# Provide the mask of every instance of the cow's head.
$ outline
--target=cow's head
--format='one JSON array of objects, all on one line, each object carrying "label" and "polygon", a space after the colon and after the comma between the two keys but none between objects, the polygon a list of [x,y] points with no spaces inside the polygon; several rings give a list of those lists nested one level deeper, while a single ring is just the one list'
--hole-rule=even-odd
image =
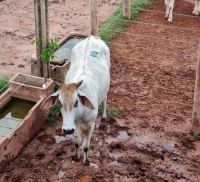
[{"label": "cow's head", "polygon": [[63,118],[63,124],[62,129],[65,134],[73,134],[76,128],[75,121],[77,118],[81,117],[81,107],[84,107],[81,105],[83,105],[90,108],[90,109],[94,109],[94,107],[92,104],[83,92],[81,92],[78,88],[82,83],[84,81],[81,81],[77,83],[65,84],[60,85],[59,90],[50,96],[42,103],[41,108],[44,109],[50,108],[56,105],[56,104],[59,100],[61,107],[61,111]]}]

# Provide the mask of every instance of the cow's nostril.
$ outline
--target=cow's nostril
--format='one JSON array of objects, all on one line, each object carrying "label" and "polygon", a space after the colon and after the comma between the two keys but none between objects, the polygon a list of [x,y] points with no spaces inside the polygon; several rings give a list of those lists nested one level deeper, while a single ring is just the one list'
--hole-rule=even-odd
[{"label": "cow's nostril", "polygon": [[64,129],[63,130],[63,131],[66,135],[66,130]]},{"label": "cow's nostril", "polygon": [[68,130],[63,129],[63,132],[66,134],[73,134],[74,133],[74,129]]}]

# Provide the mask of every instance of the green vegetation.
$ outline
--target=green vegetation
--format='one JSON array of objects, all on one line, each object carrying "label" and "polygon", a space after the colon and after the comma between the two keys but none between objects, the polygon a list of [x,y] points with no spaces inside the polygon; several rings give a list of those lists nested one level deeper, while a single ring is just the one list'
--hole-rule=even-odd
[{"label": "green vegetation", "polygon": [[1,76],[0,77],[0,93],[5,91],[8,87],[8,83],[10,78],[9,77]]},{"label": "green vegetation", "polygon": [[46,122],[47,124],[52,125],[57,122],[59,118],[60,109],[60,105],[58,102],[55,106],[50,109],[49,115]]},{"label": "green vegetation", "polygon": [[99,28],[99,36],[106,42],[108,42],[114,38],[121,32],[125,30],[127,26],[131,24],[131,23],[138,15],[140,11],[139,9],[142,8],[146,7],[151,4],[151,0],[133,0],[131,4],[131,19],[129,20],[124,17],[123,16],[123,3],[121,2],[116,10],[113,14],[111,18],[109,18],[105,24]]},{"label": "green vegetation", "polygon": [[[42,60],[42,61],[49,62],[51,61],[49,60],[53,60],[55,56],[54,53],[55,49],[58,49],[59,47],[58,42],[58,38],[53,38],[55,39],[50,39],[47,43],[46,48],[45,46],[42,50],[42,52],[40,56]],[[39,41],[33,40],[32,42],[31,40],[31,45],[34,45],[36,42],[36,45],[40,45],[42,43]]]},{"label": "green vegetation", "polygon": [[[120,110],[111,106],[108,106],[107,104],[106,112],[108,117],[116,117],[120,115]],[[99,105],[98,112],[100,114],[102,114],[102,105]]]},{"label": "green vegetation", "polygon": [[[55,106],[50,109],[49,115],[46,121],[47,124],[52,125],[58,121],[59,119],[59,118],[61,111],[61,107],[59,103],[58,102]],[[58,91],[59,87],[59,86],[55,84],[54,88],[54,92]]]}]

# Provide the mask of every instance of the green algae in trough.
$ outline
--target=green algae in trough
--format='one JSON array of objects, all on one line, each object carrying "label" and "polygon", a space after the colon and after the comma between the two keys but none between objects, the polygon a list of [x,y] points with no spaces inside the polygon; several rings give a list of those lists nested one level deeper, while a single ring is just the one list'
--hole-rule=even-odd
[{"label": "green algae in trough", "polygon": [[2,108],[0,108],[0,140],[10,135],[15,128],[19,125],[28,113],[35,104],[34,102],[29,101],[17,98],[13,98]]}]

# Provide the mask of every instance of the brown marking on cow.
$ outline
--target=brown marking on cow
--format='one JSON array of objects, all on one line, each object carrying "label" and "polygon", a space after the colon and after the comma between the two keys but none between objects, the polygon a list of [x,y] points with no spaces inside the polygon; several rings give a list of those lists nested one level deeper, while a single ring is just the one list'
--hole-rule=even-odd
[{"label": "brown marking on cow", "polygon": [[64,108],[70,111],[72,110],[73,105],[72,101],[74,100],[72,100],[74,92],[77,90],[77,85],[74,83],[70,83],[72,84],[62,84],[59,89],[60,89],[60,93],[62,96],[64,100],[64,103],[67,105],[64,105]]}]

